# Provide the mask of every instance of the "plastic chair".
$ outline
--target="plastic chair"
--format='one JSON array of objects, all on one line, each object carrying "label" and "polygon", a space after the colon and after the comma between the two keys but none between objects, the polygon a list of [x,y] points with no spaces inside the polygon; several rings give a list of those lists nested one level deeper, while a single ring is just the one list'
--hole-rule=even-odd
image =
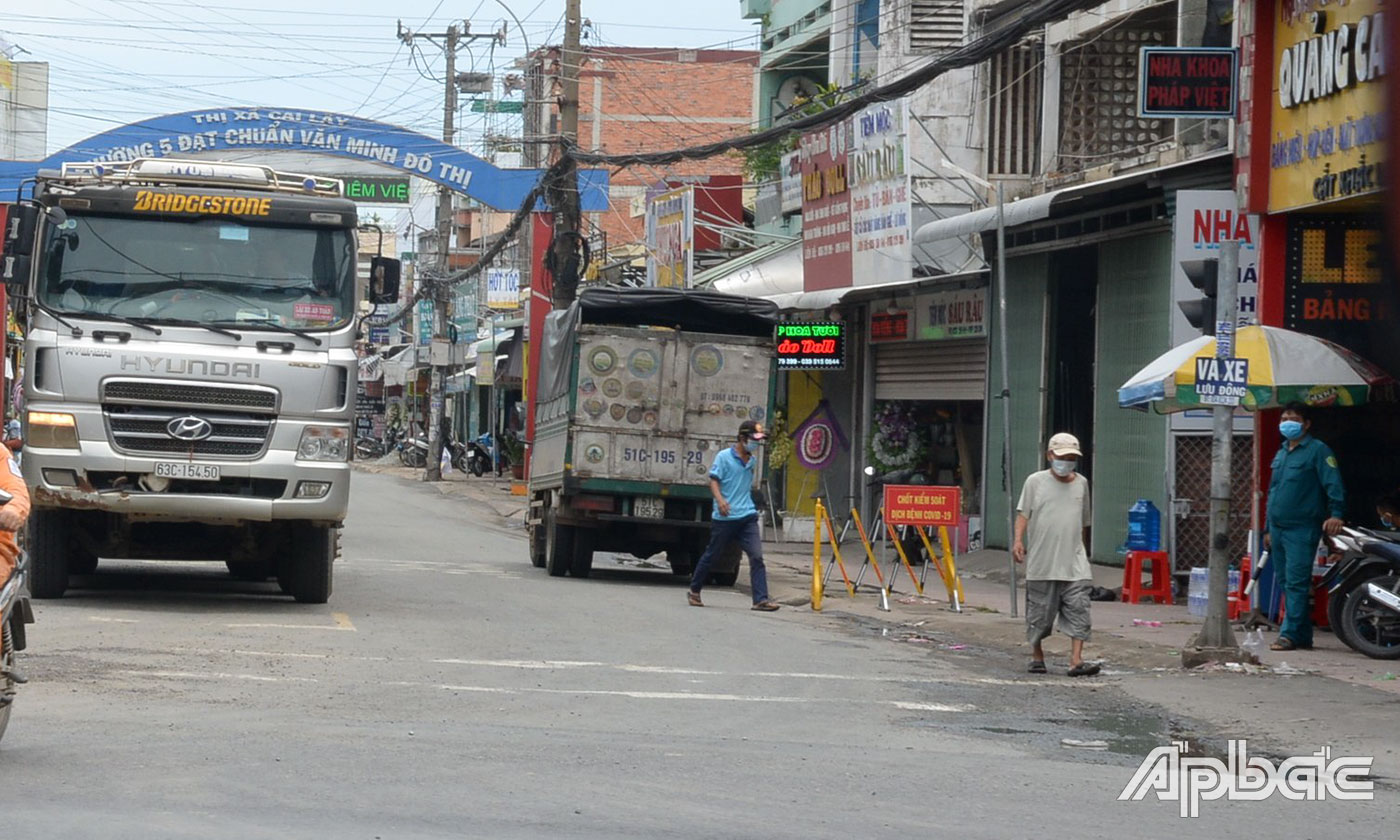
[{"label": "plastic chair", "polygon": [[[1135,604],[1147,599],[1156,599],[1158,603],[1172,604],[1170,561],[1167,553],[1162,551],[1146,551],[1134,550],[1127,553],[1125,560],[1122,593],[1122,601]],[[1143,577],[1145,564],[1150,564],[1150,583],[1144,584]]]}]

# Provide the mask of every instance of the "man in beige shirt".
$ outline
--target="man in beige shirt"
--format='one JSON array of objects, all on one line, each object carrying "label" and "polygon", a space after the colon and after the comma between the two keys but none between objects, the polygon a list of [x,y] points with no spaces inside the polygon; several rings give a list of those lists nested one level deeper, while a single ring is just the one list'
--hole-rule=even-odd
[{"label": "man in beige shirt", "polygon": [[1091,515],[1088,480],[1075,471],[1082,453],[1077,438],[1066,432],[1052,436],[1047,447],[1048,468],[1026,478],[1017,508],[1013,552],[1016,562],[1026,564],[1026,601],[1027,635],[1032,651],[1029,673],[1046,674],[1042,641],[1051,634],[1057,615],[1061,631],[1072,638],[1069,676],[1091,676],[1098,673],[1101,666],[1083,661],[1083,646],[1090,634],[1090,595],[1092,575],[1085,546]]}]

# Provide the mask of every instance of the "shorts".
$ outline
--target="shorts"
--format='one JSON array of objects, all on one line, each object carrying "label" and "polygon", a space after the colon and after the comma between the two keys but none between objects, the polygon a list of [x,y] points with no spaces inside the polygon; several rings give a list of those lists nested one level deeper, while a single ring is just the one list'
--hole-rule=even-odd
[{"label": "shorts", "polygon": [[1026,582],[1026,609],[1027,639],[1033,645],[1050,636],[1058,614],[1060,631],[1072,638],[1087,641],[1091,630],[1090,608],[1092,581],[1030,580]]}]

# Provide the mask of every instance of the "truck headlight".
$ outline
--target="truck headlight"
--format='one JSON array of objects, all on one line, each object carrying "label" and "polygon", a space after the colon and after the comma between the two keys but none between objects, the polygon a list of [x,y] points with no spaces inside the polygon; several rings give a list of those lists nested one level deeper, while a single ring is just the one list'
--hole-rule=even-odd
[{"label": "truck headlight", "polygon": [[79,449],[75,418],[73,414],[31,411],[27,415],[28,430],[26,444],[32,447],[39,448]]},{"label": "truck headlight", "polygon": [[347,461],[349,449],[349,430],[344,427],[320,426],[308,426],[303,430],[297,450],[297,459],[312,461]]}]

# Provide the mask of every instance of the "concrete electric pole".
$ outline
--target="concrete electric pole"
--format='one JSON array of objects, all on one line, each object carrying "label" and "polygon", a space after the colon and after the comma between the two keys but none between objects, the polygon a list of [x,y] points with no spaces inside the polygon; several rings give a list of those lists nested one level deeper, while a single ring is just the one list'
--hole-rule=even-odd
[{"label": "concrete electric pole", "polygon": [[579,277],[586,268],[581,262],[582,241],[580,199],[577,184],[577,166],[567,154],[577,143],[579,115],[579,76],[581,60],[581,0],[566,0],[564,39],[561,58],[560,153],[564,162],[557,178],[549,187],[548,200],[554,214],[553,224],[554,238],[551,247],[553,285],[552,300],[554,308],[568,307],[576,297]]},{"label": "concrete electric pole", "polygon": [[[446,438],[446,386],[452,346],[449,334],[448,309],[451,301],[450,270],[449,260],[453,209],[452,189],[439,185],[434,227],[437,235],[437,259],[435,271],[423,279],[430,285],[433,308],[433,331],[429,401],[428,452],[423,481],[438,481],[442,480],[441,461]],[[414,38],[425,38],[439,44],[444,53],[446,62],[442,141],[450,146],[455,144],[455,114],[458,103],[458,81],[455,64],[456,51],[461,44],[483,38],[498,38],[495,34],[471,34],[469,22],[460,27],[454,23],[441,33],[419,33],[404,29],[400,20],[398,24],[398,38],[411,47]]]}]

